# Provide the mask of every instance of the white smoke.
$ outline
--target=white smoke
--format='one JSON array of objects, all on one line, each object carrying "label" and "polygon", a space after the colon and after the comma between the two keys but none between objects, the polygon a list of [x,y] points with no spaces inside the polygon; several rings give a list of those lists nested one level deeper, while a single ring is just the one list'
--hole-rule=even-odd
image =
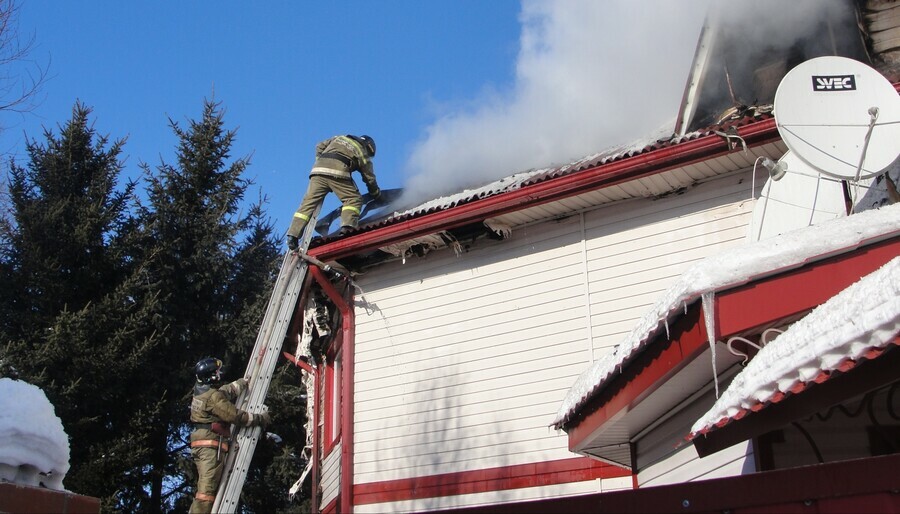
[{"label": "white smoke", "polygon": [[[709,12],[713,24],[728,32],[738,44],[728,64],[734,77],[742,76],[741,62],[754,52],[783,51],[796,44],[825,46],[816,51],[830,55],[835,40],[841,40],[837,24],[830,25],[825,34],[817,35],[822,20],[853,16],[851,0],[747,0],[712,3],[708,0],[522,0],[521,33],[514,85],[500,94],[492,90],[433,121],[411,154],[405,168],[408,179],[403,203],[408,206],[446,194],[478,186],[521,171],[567,163],[608,148],[651,135],[676,118],[702,27]],[[843,23],[843,30],[855,30],[852,23]]]},{"label": "white smoke", "polygon": [[639,2],[624,0],[523,0],[520,21],[522,26],[514,86],[505,94],[490,93],[435,120],[427,129],[424,139],[414,148],[405,168],[408,176],[404,203],[411,204],[485,183],[524,170],[565,163],[651,133],[676,117],[709,0],[654,0]]}]

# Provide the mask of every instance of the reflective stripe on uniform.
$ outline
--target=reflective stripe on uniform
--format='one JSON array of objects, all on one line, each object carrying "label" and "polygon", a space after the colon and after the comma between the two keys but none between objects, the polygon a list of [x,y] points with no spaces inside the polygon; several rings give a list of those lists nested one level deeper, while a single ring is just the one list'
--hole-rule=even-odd
[{"label": "reflective stripe on uniform", "polygon": [[313,167],[310,172],[310,175],[325,175],[349,179],[353,178],[350,171],[336,170],[319,166],[317,167]]},{"label": "reflective stripe on uniform", "polygon": [[295,218],[299,218],[305,221],[309,221],[310,217],[310,216],[303,214],[299,213],[295,213],[294,216]]},{"label": "reflective stripe on uniform", "polygon": [[216,497],[214,496],[216,495],[211,495],[197,491],[195,495],[195,498],[200,501],[210,502],[214,502]]},{"label": "reflective stripe on uniform", "polygon": [[364,165],[367,161],[367,152],[355,139],[348,137],[340,136],[345,140],[352,144],[357,150],[360,156],[361,161],[361,165]]},{"label": "reflective stripe on uniform", "polygon": [[346,210],[348,210],[356,212],[358,215],[360,212],[361,211],[357,208],[353,206],[348,206],[342,206],[342,212]]},{"label": "reflective stripe on uniform", "polygon": [[222,451],[227,452],[229,448],[228,443],[223,441],[221,443],[217,440],[197,440],[190,443],[191,448],[200,447],[208,447],[217,448],[221,446]]}]

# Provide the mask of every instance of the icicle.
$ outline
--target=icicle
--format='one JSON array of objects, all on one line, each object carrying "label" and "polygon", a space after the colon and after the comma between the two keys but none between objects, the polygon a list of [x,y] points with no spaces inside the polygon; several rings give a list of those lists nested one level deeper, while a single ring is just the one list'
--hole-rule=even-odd
[{"label": "icicle", "polygon": [[684,315],[687,315],[688,310],[688,306],[686,301],[683,301],[683,309]]},{"label": "icicle", "polygon": [[715,328],[715,322],[714,318],[715,310],[714,304],[715,296],[715,291],[711,291],[702,293],[701,298],[705,324],[706,329],[711,352],[712,365],[715,388],[715,395],[718,400],[719,397],[719,389],[716,365]]},{"label": "icicle", "polygon": [[664,324],[666,332],[666,338],[670,340],[671,338],[670,333],[670,329],[668,321],[668,317],[667,316],[664,320]]}]

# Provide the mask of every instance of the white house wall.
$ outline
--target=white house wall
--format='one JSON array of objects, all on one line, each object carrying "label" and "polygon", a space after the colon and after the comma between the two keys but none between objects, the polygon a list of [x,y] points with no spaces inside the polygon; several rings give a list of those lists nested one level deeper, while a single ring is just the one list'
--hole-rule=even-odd
[{"label": "white house wall", "polygon": [[359,278],[368,307],[357,305],[355,416],[355,476],[357,484],[568,458],[565,436],[547,427],[563,396],[584,365],[586,340],[583,267],[581,263],[578,218],[568,222],[546,224],[512,239],[457,256],[449,251],[434,253],[426,259],[390,264]]},{"label": "white house wall", "polygon": [[320,502],[320,507],[325,507],[337,497],[340,491],[340,464],[341,446],[338,442],[322,463],[320,486],[322,492],[322,496]]},{"label": "white house wall", "polygon": [[689,444],[684,446],[665,460],[653,465],[637,474],[638,487],[648,487],[734,476],[751,473],[755,470],[752,446],[749,441],[744,441],[726,449],[700,459],[694,446]]},{"label": "white house wall", "polygon": [[[637,199],[557,220],[515,228],[511,238],[503,242],[480,241],[475,249],[458,255],[449,250],[385,264],[356,278],[364,293],[357,295],[356,324],[354,483],[360,484],[571,458],[566,435],[548,427],[569,387],[590,362],[611,349],[687,264],[744,240],[752,205],[748,172],[698,186],[681,195],[654,200]],[[453,499],[431,500],[415,504],[409,509],[447,508]],[[489,503],[512,493],[503,491],[478,495],[480,503]],[[563,494],[574,485],[544,487],[544,495]]]},{"label": "white house wall", "polygon": [[656,200],[633,200],[588,213],[585,217],[585,228],[591,316],[591,329],[595,359],[605,355],[629,333],[637,321],[665,290],[691,263],[745,241],[753,204],[749,172],[714,180],[698,186],[683,194]]}]

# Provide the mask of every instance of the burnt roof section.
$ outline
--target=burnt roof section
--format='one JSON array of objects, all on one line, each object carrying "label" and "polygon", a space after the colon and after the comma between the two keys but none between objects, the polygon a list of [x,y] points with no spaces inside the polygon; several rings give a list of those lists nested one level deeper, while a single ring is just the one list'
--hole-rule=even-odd
[{"label": "burnt roof section", "polygon": [[777,0],[758,0],[738,6],[722,3],[712,5],[701,33],[676,124],[675,133],[683,133],[718,122],[738,110],[754,105],[772,104],[780,80],[796,65],[813,58],[828,55],[838,55],[869,63],[860,31],[865,29],[858,25],[857,7],[852,0],[822,3],[813,7],[809,1],[806,9],[799,3],[788,6]]},{"label": "burnt roof section", "polygon": [[[761,121],[772,119],[771,106],[749,108],[737,113],[737,117],[681,136],[674,134],[668,137],[645,140],[629,145],[619,145],[561,166],[523,171],[485,184],[481,187],[465,190],[455,194],[437,198],[410,208],[396,211],[388,215],[362,221],[359,227],[349,235],[372,231],[433,213],[450,209],[478,200],[504,194],[531,185],[556,179],[586,170],[665,148],[673,148],[688,142],[713,135],[724,137],[735,135],[738,128]],[[335,234],[315,240],[312,248],[348,236],[339,236]],[[731,141],[736,145],[741,144],[736,138]]]}]

